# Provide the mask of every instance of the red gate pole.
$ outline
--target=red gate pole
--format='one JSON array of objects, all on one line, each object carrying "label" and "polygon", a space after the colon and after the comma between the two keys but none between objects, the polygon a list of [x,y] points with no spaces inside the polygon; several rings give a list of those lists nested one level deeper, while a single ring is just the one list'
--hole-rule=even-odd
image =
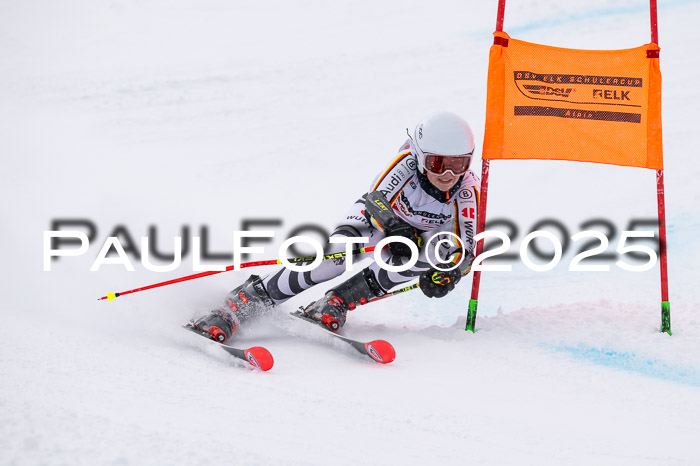
[{"label": "red gate pole", "polygon": [[[658,209],[660,266],[661,286],[661,331],[671,335],[670,312],[670,305],[668,287],[667,256],[667,248],[665,206],[664,170],[657,170],[656,178],[657,180],[657,199]],[[658,45],[659,40],[658,37],[657,0],[650,0],[650,12],[651,42]]]},{"label": "red gate pole", "polygon": [[[482,169],[481,190],[478,201],[479,201],[477,219],[477,234],[483,232],[485,228],[485,222],[490,166],[490,160],[484,159],[482,162]],[[481,271],[473,271],[473,279],[471,297],[469,304],[466,326],[465,330],[475,331],[475,322],[477,313],[478,299]],[[477,242],[475,254],[477,258],[483,251],[484,240]]]},{"label": "red gate pole", "polygon": [[[482,159],[482,169],[481,190],[479,198],[477,225],[477,234],[483,232],[485,228],[485,223],[488,189],[490,166],[490,160],[486,159]],[[475,324],[477,312],[481,272],[479,271],[473,271],[473,278],[471,296],[469,303],[468,312],[465,330],[475,332]],[[502,32],[503,28],[506,0],[499,0],[497,15],[496,31]],[[477,243],[475,253],[477,257],[483,252],[483,240]]]},{"label": "red gate pole", "polygon": [[651,26],[651,42],[658,45],[658,32],[657,9],[657,4],[656,0],[650,0],[650,16],[651,22],[650,20]]},{"label": "red gate pole", "polygon": [[504,16],[505,10],[505,0],[499,0],[499,2],[497,14],[497,18],[496,31],[501,32],[503,31]]},{"label": "red gate pole", "polygon": [[661,307],[661,331],[671,335],[670,312],[670,305],[668,287],[667,258],[667,249],[665,217],[664,170],[657,170],[657,194],[658,208],[660,259],[661,289],[661,296],[662,300]]}]

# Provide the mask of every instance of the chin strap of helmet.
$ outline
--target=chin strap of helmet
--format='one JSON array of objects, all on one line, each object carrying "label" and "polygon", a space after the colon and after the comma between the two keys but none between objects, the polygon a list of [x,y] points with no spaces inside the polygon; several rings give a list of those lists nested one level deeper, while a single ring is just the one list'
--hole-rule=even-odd
[{"label": "chin strap of helmet", "polygon": [[441,191],[431,183],[425,173],[418,173],[419,184],[424,191],[431,196],[437,200],[444,203],[448,201],[453,198],[453,197],[459,189],[465,175],[460,176],[454,186],[447,191]]}]

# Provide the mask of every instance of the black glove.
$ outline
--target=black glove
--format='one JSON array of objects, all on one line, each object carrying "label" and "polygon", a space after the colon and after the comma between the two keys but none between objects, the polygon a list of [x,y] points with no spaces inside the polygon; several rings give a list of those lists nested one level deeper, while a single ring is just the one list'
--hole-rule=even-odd
[{"label": "black glove", "polygon": [[427,296],[440,298],[446,295],[455,288],[455,286],[461,279],[463,273],[458,267],[450,271],[443,271],[435,269],[430,269],[422,273],[419,278],[419,283],[421,291]]},{"label": "black glove", "polygon": [[[423,241],[417,229],[400,219],[396,218],[389,222],[384,228],[384,233],[386,237],[395,236],[399,236],[407,238],[414,242],[418,247],[419,251],[423,244]],[[397,242],[391,242],[389,245],[390,252],[394,255],[411,258],[411,250],[409,246],[403,243]]]}]

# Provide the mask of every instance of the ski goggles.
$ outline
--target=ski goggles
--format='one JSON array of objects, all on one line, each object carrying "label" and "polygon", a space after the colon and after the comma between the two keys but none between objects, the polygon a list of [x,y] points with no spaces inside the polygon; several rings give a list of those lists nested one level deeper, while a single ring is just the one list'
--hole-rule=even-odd
[{"label": "ski goggles", "polygon": [[465,173],[469,167],[471,159],[471,154],[460,156],[448,156],[426,153],[425,156],[425,169],[435,174],[441,174],[447,171],[451,171],[456,175]]}]

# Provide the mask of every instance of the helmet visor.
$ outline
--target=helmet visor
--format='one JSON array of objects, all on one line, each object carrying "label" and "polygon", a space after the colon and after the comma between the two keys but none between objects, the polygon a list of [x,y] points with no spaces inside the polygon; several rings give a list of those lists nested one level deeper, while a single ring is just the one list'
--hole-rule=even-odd
[{"label": "helmet visor", "polygon": [[462,174],[466,172],[469,167],[471,158],[471,154],[462,156],[447,156],[425,153],[425,168],[432,173],[439,174],[443,173],[449,170],[456,174]]}]

